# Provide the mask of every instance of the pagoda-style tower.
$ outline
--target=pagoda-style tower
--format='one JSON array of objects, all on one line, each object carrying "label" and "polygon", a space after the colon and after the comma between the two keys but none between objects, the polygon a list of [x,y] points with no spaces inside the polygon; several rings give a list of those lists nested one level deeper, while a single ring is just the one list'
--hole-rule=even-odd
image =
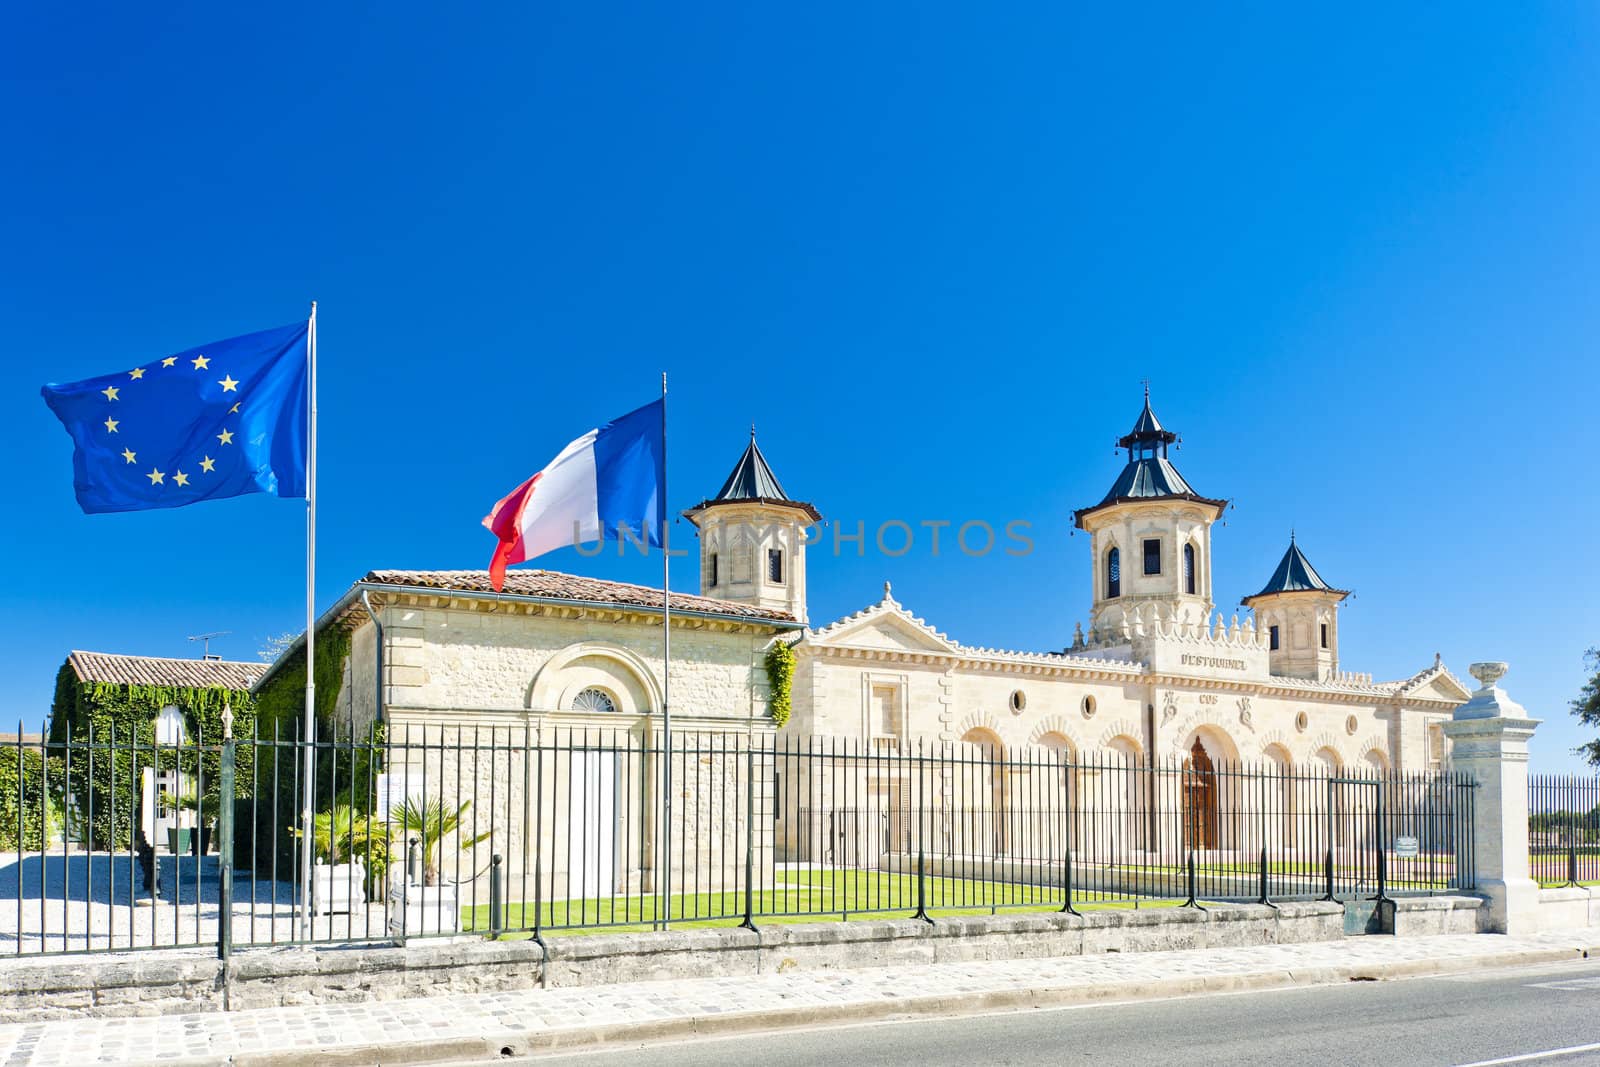
[{"label": "pagoda-style tower", "polygon": [[1274,675],[1326,681],[1338,671],[1338,607],[1350,592],[1329,587],[1300,549],[1292,532],[1290,545],[1263,590],[1240,601],[1255,612],[1258,630],[1268,635],[1269,670]]},{"label": "pagoda-style tower", "polygon": [[1194,491],[1169,459],[1168,451],[1178,436],[1164,428],[1151,409],[1147,385],[1142,410],[1132,430],[1117,442],[1127,453],[1127,463],[1102,502],[1074,513],[1077,527],[1090,533],[1094,564],[1091,642],[1114,643],[1135,630],[1139,620],[1170,620],[1199,626],[1207,621],[1213,607],[1211,571],[1211,525],[1226,509],[1227,501],[1203,497]]},{"label": "pagoda-style tower", "polygon": [[813,505],[789,499],[757,444],[753,426],[749,443],[717,495],[683,513],[700,531],[701,595],[787,612],[802,622],[806,621],[805,528],[821,519]]}]

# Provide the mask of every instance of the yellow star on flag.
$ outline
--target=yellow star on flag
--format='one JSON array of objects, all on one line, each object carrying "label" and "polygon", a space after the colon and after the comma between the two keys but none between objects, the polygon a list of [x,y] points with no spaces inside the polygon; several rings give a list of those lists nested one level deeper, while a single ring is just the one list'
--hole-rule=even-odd
[{"label": "yellow star on flag", "polygon": [[225,430],[217,436],[220,442],[220,443],[226,445],[232,443],[233,433],[229,430]]},{"label": "yellow star on flag", "polygon": [[207,369],[209,364],[209,358],[203,356],[198,356],[192,361],[195,369]]},{"label": "yellow star on flag", "polygon": [[115,401],[118,397],[119,390],[113,386],[108,386],[107,388],[101,391],[106,397],[108,401]]},{"label": "yellow star on flag", "polygon": [[230,409],[230,413],[238,413],[240,405],[237,401]]},{"label": "yellow star on flag", "polygon": [[170,367],[174,366],[177,360],[177,357],[167,357],[162,360],[162,367]]},{"label": "yellow star on flag", "polygon": [[231,378],[231,375],[225,375],[225,378],[218,383],[222,386],[224,392],[236,391],[236,388],[239,383],[235,380]]},{"label": "yellow star on flag", "polygon": [[164,481],[164,473],[153,467],[152,471],[147,475],[152,485],[157,484],[162,484]]},{"label": "yellow star on flag", "polygon": [[131,380],[137,380],[143,377],[145,372],[144,368],[135,368],[129,372]]},{"label": "yellow star on flag", "polygon": [[116,433],[119,421],[108,417],[104,424],[109,433]]},{"label": "yellow star on flag", "polygon": [[185,473],[179,470],[174,477],[175,483],[179,486],[186,486],[188,483],[189,476]]},{"label": "yellow star on flag", "polygon": [[208,456],[204,456],[201,462],[201,467],[204,472],[212,472],[215,465],[215,460]]},{"label": "yellow star on flag", "polygon": [[125,448],[122,454],[127,464],[132,464],[136,462],[136,453],[129,449]]}]

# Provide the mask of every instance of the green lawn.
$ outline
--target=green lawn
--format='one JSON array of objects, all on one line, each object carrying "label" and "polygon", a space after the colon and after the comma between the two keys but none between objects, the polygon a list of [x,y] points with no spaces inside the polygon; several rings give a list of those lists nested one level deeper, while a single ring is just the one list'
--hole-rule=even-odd
[{"label": "green lawn", "polygon": [[[907,918],[916,911],[916,876],[851,870],[777,872],[777,884],[751,894],[757,925],[871,918]],[[979,915],[1002,911],[1056,911],[1062,906],[1059,889],[1007,883],[930,877],[926,882],[927,912],[937,916]],[[548,902],[541,906],[540,927],[553,934],[645,931],[652,929],[658,918],[658,898],[637,896]],[[669,903],[672,929],[693,929],[739,925],[745,908],[744,891],[674,895]],[[1074,897],[1077,909],[1172,907],[1180,900],[1097,900],[1094,893]],[[534,925],[535,914],[533,902],[508,902],[504,928],[525,931]],[[463,931],[486,932],[489,927],[489,907],[485,904],[462,908]]]}]

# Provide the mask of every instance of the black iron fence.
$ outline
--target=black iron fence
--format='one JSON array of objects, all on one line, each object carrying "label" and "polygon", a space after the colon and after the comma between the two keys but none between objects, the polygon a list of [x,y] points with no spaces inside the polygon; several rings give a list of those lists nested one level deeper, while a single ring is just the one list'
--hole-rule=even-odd
[{"label": "black iron fence", "polygon": [[[686,923],[759,923],[818,917],[943,914],[1236,901],[1370,898],[1471,889],[1473,786],[1455,775],[1338,771],[1204,759],[1136,760],[1118,754],[946,744],[720,733],[676,733],[668,754],[653,723],[633,730],[392,725],[382,734],[313,743],[277,736],[163,746],[116,736],[7,745],[0,770],[0,951],[52,953],[214,945],[225,956],[237,946],[372,941],[448,935],[531,936],[585,929],[654,929]],[[301,843],[309,833],[314,864],[301,867]],[[671,824],[661,790],[672,782]]]},{"label": "black iron fence", "polygon": [[1600,777],[1531,775],[1528,794],[1530,875],[1543,886],[1600,885]]}]

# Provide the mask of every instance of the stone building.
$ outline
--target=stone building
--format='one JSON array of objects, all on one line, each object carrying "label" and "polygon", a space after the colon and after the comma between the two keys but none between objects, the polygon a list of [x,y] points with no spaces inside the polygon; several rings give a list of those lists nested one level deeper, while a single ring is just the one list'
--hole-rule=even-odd
[{"label": "stone building", "polygon": [[[1103,499],[1074,515],[1089,537],[1092,595],[1088,622],[1061,651],[1015,651],[963,645],[896,602],[886,582],[881,600],[837,622],[808,627],[806,548],[820,529],[817,509],[787,495],[753,437],[719,492],[685,512],[699,532],[700,595],[673,594],[671,699],[675,735],[713,732],[736,739],[725,758],[684,760],[671,830],[689,864],[731,871],[753,818],[762,868],[774,856],[807,860],[822,835],[807,812],[875,809],[873,827],[826,831],[865,856],[887,852],[904,831],[902,814],[922,804],[981,815],[957,849],[1004,852],[1013,792],[1039,783],[978,765],[965,781],[919,779],[892,761],[917,746],[953,746],[994,764],[1026,751],[1073,764],[1113,760],[1126,769],[1168,764],[1201,771],[1241,761],[1283,771],[1422,771],[1441,768],[1446,755],[1440,726],[1470,694],[1437,659],[1404,680],[1381,682],[1340,665],[1338,614],[1347,593],[1324,582],[1294,538],[1261,589],[1240,600],[1245,613],[1218,614],[1212,579],[1213,527],[1229,503],[1194,491],[1167,454],[1176,437],[1157,420],[1147,396],[1133,429],[1119,441],[1127,462]],[[372,571],[318,622],[345,629],[351,640],[332,729],[360,735],[381,720],[390,740],[438,744],[437,782],[452,774],[444,755],[455,744],[497,739],[490,773],[474,775],[478,808],[501,810],[513,872],[538,865],[576,896],[651,888],[663,774],[659,759],[663,681],[661,590],[540,570],[520,570],[496,593],[481,571]],[[1188,835],[1213,846],[1218,812],[1251,801],[1225,792],[1183,801],[1189,828],[1158,826],[1143,786],[1093,781],[1074,772],[1072,790],[1099,791],[1105,832],[1152,849]],[[745,746],[777,734],[782,745],[825,736],[884,759],[876,771],[858,763],[846,778],[750,761]],[[775,641],[790,644],[795,655],[791,718],[780,732],[768,712],[767,651]],[[581,831],[533,833],[534,795],[550,805],[584,803]],[[585,737],[559,766],[528,765],[528,747]],[[742,776],[756,788],[750,812],[727,810],[726,797]],[[410,780],[430,773],[415,759],[389,773]]]}]

